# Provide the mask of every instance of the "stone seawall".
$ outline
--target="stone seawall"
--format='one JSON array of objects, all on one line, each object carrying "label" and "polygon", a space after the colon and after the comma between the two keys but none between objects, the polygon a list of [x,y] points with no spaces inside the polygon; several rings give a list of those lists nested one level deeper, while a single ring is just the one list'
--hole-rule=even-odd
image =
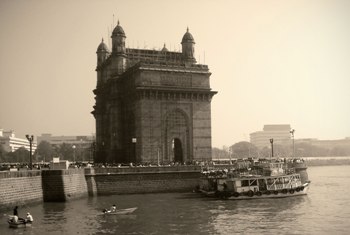
[{"label": "stone seawall", "polygon": [[87,181],[95,182],[95,194],[99,195],[114,194],[122,194],[145,193],[173,192],[191,191],[198,185],[199,173],[191,172],[167,172],[165,173],[146,173],[114,174],[102,174],[93,176]]},{"label": "stone seawall", "polygon": [[43,200],[43,195],[41,177],[41,171],[33,171],[13,172],[8,172],[0,172],[0,208],[5,207],[11,207],[15,205],[22,205],[28,203],[35,202],[39,202]]},{"label": "stone seawall", "polygon": [[80,197],[89,195],[88,194],[87,186],[83,169],[71,169],[67,170],[45,170],[41,171],[33,170],[34,171],[0,172],[0,208],[7,208],[12,207],[15,205],[22,205],[35,202],[50,201],[65,201],[69,199]]},{"label": "stone seawall", "polygon": [[134,168],[96,168],[86,169],[86,179],[90,195],[124,194],[145,193],[176,192],[192,191],[199,183],[200,173],[200,167],[196,166],[180,166],[178,167],[156,167]]},{"label": "stone seawall", "polygon": [[85,178],[83,169],[70,169],[68,170],[48,170],[42,171],[42,177],[43,199],[45,202],[62,201],[66,201],[70,199],[80,197],[87,196],[88,194],[87,186]]},{"label": "stone seawall", "polygon": [[63,202],[74,198],[99,195],[116,194],[149,193],[168,192],[176,192],[191,191],[199,184],[200,172],[200,167],[196,166],[176,166],[174,167],[147,167],[143,168],[133,167],[111,168],[89,168],[81,169],[29,171],[9,172],[0,172],[0,208],[9,207],[35,202],[48,202],[59,201]]}]

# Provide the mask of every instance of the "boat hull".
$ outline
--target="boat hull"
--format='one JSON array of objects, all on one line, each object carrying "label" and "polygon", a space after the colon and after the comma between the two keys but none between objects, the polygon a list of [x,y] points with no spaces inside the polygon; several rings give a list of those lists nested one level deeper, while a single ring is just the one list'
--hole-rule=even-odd
[{"label": "boat hull", "polygon": [[229,200],[248,200],[257,199],[276,198],[283,198],[299,196],[307,195],[307,194],[309,187],[309,183],[305,183],[303,186],[303,190],[301,190],[298,192],[294,190],[285,190],[285,192],[272,193],[268,194],[255,195],[249,195],[251,196],[246,195],[232,196],[234,195],[226,196],[222,196],[221,198]]},{"label": "boat hull", "polygon": [[121,215],[130,214],[134,212],[137,208],[138,207],[135,207],[133,208],[119,209],[115,211],[111,212],[103,212],[103,214],[110,215]]},{"label": "boat hull", "polygon": [[32,223],[28,222],[29,223],[20,222],[16,222],[8,221],[10,229],[11,228],[20,228],[31,227],[32,225]]}]

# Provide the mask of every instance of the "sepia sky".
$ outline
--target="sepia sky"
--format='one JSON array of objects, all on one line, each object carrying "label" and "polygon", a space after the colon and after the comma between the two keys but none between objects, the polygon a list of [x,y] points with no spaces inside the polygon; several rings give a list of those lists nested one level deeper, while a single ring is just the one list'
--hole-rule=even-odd
[{"label": "sepia sky", "polygon": [[295,138],[341,139],[350,136],[350,0],[295,0],[291,1],[273,0],[191,0],[151,0],[147,1],[125,0],[61,0],[0,0],[0,128],[7,130],[14,129],[16,137],[23,138],[26,133],[37,136],[47,132],[56,135],[90,135],[95,132],[94,118],[90,113],[95,102],[92,91],[96,85],[96,50],[103,37],[108,45],[112,26],[119,19],[127,37],[126,47],[160,49],[165,42],[169,50],[180,50],[182,37],[188,27],[195,40],[196,57],[198,62],[208,64],[211,72],[211,87],[219,93],[212,99],[212,143],[214,147],[227,146],[243,140],[249,140],[249,134],[262,129],[264,124],[289,124],[296,130]]}]

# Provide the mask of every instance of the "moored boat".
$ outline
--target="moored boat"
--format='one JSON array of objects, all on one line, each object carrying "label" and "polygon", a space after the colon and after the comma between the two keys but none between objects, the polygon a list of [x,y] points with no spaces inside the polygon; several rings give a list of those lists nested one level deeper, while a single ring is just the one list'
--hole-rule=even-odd
[{"label": "moored boat", "polygon": [[232,165],[230,169],[218,170],[216,172],[212,170],[208,173],[208,171],[204,172],[204,176],[199,189],[205,196],[213,196],[225,199],[235,200],[242,199],[275,198],[289,197],[301,195],[306,195],[308,191],[310,182],[307,177],[306,166],[302,160],[285,160],[284,161],[276,160],[262,160],[245,162],[244,166],[237,164]]}]

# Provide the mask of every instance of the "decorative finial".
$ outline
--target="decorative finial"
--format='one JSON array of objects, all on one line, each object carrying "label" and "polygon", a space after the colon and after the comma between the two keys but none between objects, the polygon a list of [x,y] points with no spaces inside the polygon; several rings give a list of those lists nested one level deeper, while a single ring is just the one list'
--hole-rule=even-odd
[{"label": "decorative finial", "polygon": [[187,25],[187,32],[189,32],[189,27]]},{"label": "decorative finial", "polygon": [[119,22],[119,18],[117,24],[117,25],[121,24]]},{"label": "decorative finial", "polygon": [[102,38],[102,42],[104,42],[103,36]]}]

